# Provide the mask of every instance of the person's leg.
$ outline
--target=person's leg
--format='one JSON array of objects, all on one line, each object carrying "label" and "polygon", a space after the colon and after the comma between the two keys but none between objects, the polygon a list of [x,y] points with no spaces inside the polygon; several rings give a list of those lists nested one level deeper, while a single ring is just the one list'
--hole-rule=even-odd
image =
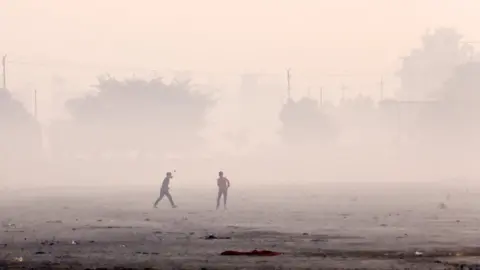
[{"label": "person's leg", "polygon": [[172,208],[176,208],[176,206],[170,193],[168,192],[166,192],[165,195],[169,200],[172,207]]},{"label": "person's leg", "polygon": [[157,199],[154,204],[155,209],[156,208],[158,204],[163,198],[165,195],[165,193],[161,191],[160,194],[160,195]]},{"label": "person's leg", "polygon": [[224,208],[226,208],[227,203],[227,199],[228,191],[226,188],[223,192],[224,204]]},{"label": "person's leg", "polygon": [[216,208],[218,209],[220,205],[220,200],[222,195],[222,191],[220,188],[218,191],[217,200],[217,204]]}]

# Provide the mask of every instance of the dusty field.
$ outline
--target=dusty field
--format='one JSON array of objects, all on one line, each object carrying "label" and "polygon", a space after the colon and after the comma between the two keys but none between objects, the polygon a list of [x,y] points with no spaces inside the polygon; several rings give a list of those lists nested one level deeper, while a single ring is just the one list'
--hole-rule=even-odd
[{"label": "dusty field", "polygon": [[[62,188],[1,189],[0,218],[3,226],[0,235],[0,269],[6,264],[12,269],[25,267],[63,269],[108,268],[121,267],[165,269],[405,269],[460,269],[462,262],[473,267],[476,262],[480,263],[479,227],[480,223],[480,189],[468,183],[436,184],[320,184],[293,188],[264,186],[258,189],[240,186],[232,188],[229,210],[214,211],[216,190],[204,189],[187,190],[173,187],[172,193],[179,209],[170,209],[166,200],[161,202],[158,209],[153,209],[152,204],[158,191],[158,187]],[[227,250],[249,251],[255,249],[267,249],[284,253],[275,257],[238,257],[220,256],[221,252]],[[210,234],[231,239],[207,240],[203,238]]]}]

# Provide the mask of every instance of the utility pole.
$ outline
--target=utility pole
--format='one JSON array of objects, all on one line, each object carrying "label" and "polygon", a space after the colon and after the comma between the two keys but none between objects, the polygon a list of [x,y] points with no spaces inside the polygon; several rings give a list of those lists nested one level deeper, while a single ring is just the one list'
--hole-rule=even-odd
[{"label": "utility pole", "polygon": [[290,100],[291,98],[291,71],[290,67],[288,70],[287,68],[287,99]]},{"label": "utility pole", "polygon": [[37,91],[35,88],[34,93],[34,115],[35,119],[37,119],[38,121],[37,116]]},{"label": "utility pole", "polygon": [[320,107],[323,107],[323,87],[320,87],[320,94],[319,99]]},{"label": "utility pole", "polygon": [[380,82],[380,101],[382,102],[384,99],[384,82],[383,77],[382,75]]},{"label": "utility pole", "polygon": [[3,89],[5,89],[6,91],[7,87],[6,72],[6,61],[7,55],[4,55],[2,59],[2,67],[3,73],[2,71],[3,79]]}]

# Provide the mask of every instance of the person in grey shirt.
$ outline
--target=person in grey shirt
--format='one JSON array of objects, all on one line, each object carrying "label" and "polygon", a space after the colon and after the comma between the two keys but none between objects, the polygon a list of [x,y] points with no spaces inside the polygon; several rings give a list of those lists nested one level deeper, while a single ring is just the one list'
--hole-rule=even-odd
[{"label": "person in grey shirt", "polygon": [[160,191],[160,195],[154,204],[154,208],[157,208],[158,203],[162,200],[165,195],[169,200],[172,207],[172,208],[176,208],[177,207],[173,201],[173,199],[169,191],[169,187],[170,181],[173,177],[172,173],[171,172],[167,172],[166,176],[163,181],[162,184]]},{"label": "person in grey shirt", "polygon": [[218,191],[217,202],[217,206],[216,208],[218,209],[220,205],[220,200],[223,195],[224,203],[224,207],[226,210],[228,190],[230,186],[230,182],[228,178],[225,177],[222,171],[220,171],[219,174],[219,176],[217,180]]}]

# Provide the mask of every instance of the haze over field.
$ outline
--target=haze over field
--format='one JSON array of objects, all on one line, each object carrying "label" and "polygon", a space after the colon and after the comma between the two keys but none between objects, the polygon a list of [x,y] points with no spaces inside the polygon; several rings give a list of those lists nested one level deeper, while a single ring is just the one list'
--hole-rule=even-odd
[{"label": "haze over field", "polygon": [[474,1],[368,1],[247,1],[237,2],[213,1],[140,1],[133,4],[129,1],[69,2],[49,0],[40,2],[28,1],[2,1],[0,5],[0,50],[5,56],[5,88],[2,93],[2,151],[5,179],[24,183],[53,181],[65,184],[113,179],[122,183],[150,182],[167,170],[178,169],[180,177],[199,184],[213,177],[220,168],[245,183],[250,182],[327,181],[435,180],[453,177],[477,177],[475,163],[478,146],[477,72],[479,65],[476,51],[475,12],[480,6]]},{"label": "haze over field", "polygon": [[5,182],[99,183],[107,180],[122,183],[149,183],[175,167],[185,182],[202,185],[222,168],[242,183],[305,181],[417,181],[459,177],[474,178],[479,174],[476,165],[478,142],[478,54],[476,50],[475,12],[480,6],[476,1],[369,1],[365,2],[339,1],[185,1],[91,1],[71,2],[47,0],[42,2],[28,1],[1,1],[0,6],[0,52],[5,55],[5,88],[2,92],[2,163]]},{"label": "haze over field", "polygon": [[[479,154],[480,150],[480,65],[477,0],[338,0],[334,1],[312,0],[192,0],[14,1],[0,0],[0,110],[0,265],[25,264],[74,263],[79,268],[134,264],[177,269],[295,267],[349,267],[434,269],[452,265],[452,261],[480,255],[474,235],[478,235]],[[281,253],[279,257],[236,259],[219,256],[226,249],[271,249]],[[169,184],[162,185],[162,196],[169,190],[179,208],[170,210],[165,200],[152,210],[166,172],[174,172]],[[217,176],[222,170],[232,185],[228,192],[228,211],[214,210],[218,191],[227,194],[227,181]],[[209,234],[226,238],[209,239]]]}]

